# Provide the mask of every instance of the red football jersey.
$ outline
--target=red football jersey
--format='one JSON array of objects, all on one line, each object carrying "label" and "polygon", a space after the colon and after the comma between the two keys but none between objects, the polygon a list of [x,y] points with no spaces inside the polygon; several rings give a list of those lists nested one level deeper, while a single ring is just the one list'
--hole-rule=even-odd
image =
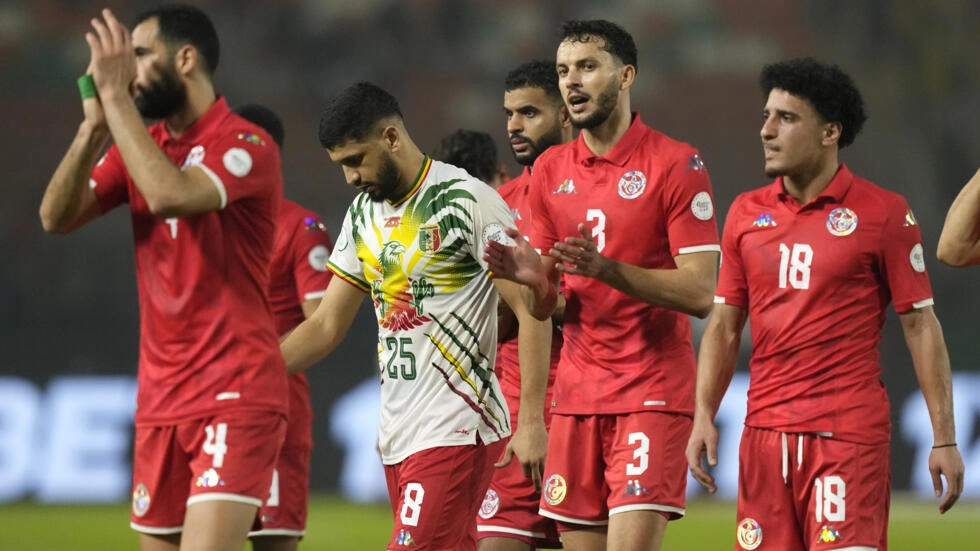
[{"label": "red football jersey", "polygon": [[[520,375],[517,333],[511,339],[501,341],[498,345],[495,369],[499,378],[501,389],[507,400],[513,417],[518,408],[520,395]],[[520,175],[500,186],[497,190],[510,209],[517,229],[525,236],[530,235],[532,215],[528,202],[528,193],[531,180],[529,171],[526,167]],[[562,332],[556,327],[552,334],[551,361],[546,399],[546,416],[550,416],[549,404],[551,400],[557,365],[563,341]]]},{"label": "red football jersey", "polygon": [[771,185],[739,195],[730,209],[723,234],[723,255],[715,302],[747,308],[753,341],[746,425],[786,432],[826,432],[839,439],[868,443],[888,442],[890,431],[888,399],[879,377],[878,349],[886,308],[891,300],[899,313],[933,304],[919,228],[904,198],[855,176],[843,164],[825,191],[803,207],[784,190],[781,177]]},{"label": "red football jersey", "polygon": [[[546,254],[555,242],[579,235],[577,225],[586,223],[602,255],[647,269],[675,269],[675,255],[720,250],[709,175],[696,149],[648,128],[636,114],[628,131],[608,154],[599,158],[589,150],[581,134],[575,142],[549,148],[536,160],[529,196],[532,219],[531,244]],[[694,388],[696,369],[688,315],[644,303],[590,277],[564,276],[565,293],[564,341],[556,384],[554,414],[611,414],[647,410],[661,410],[693,415]]]},{"label": "red football jersey", "polygon": [[[304,301],[322,298],[332,273],[325,268],[333,244],[323,224],[315,213],[287,199],[282,199],[271,266],[271,278],[269,296],[275,318],[278,334],[283,335],[292,330],[305,319],[301,306]],[[283,448],[298,447],[308,449],[312,447],[312,409],[307,379],[302,372],[289,376],[289,402],[288,431]]]},{"label": "red football jersey", "polygon": [[141,322],[136,423],[174,423],[232,409],[263,409],[286,413],[286,377],[268,300],[269,266],[282,187],[278,147],[263,130],[232,113],[220,96],[211,108],[179,137],[171,137],[162,121],[149,127],[149,133],[173,163],[183,168],[196,164],[208,174],[221,195],[221,209],[188,217],[163,219],[151,213],[144,198],[135,186],[115,144],[93,170],[90,183],[104,213],[127,201],[131,210]]}]

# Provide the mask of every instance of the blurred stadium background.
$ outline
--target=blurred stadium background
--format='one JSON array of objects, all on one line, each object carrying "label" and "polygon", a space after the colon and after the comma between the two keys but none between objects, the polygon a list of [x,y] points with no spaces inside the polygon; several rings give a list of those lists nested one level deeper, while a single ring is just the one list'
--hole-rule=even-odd
[{"label": "blurred stadium background", "polygon": [[[400,101],[410,132],[423,149],[433,150],[442,136],[460,127],[490,132],[513,175],[518,171],[508,150],[501,105],[503,75],[525,59],[554,56],[558,23],[568,18],[606,18],[622,24],[636,37],[640,71],[631,98],[647,124],[699,147],[712,176],[720,220],[737,193],[764,184],[758,135],[763,100],[755,80],[763,63],[806,54],[839,64],[855,77],[871,114],[862,136],[841,157],[856,173],[907,196],[921,225],[927,251],[933,252],[948,203],[980,164],[980,11],[975,0],[645,0],[530,2],[514,0],[213,0],[199,2],[218,26],[223,51],[215,82],[232,105],[259,101],[280,112],[288,130],[283,162],[288,196],[320,212],[334,236],[352,194],[315,139],[320,106],[327,97],[357,80],[371,80],[390,90]],[[70,0],[0,1],[0,138],[7,180],[0,206],[0,422],[0,549],[85,549],[83,533],[96,545],[111,539],[130,549],[136,542],[126,526],[138,322],[128,214],[120,210],[69,238],[44,235],[36,214],[45,185],[81,119],[74,79],[87,65],[88,51],[83,39],[90,17],[106,5],[127,21],[154,2]],[[976,549],[980,538],[980,349],[976,343],[980,295],[971,284],[980,271],[950,269],[926,257],[954,368],[958,439],[967,466],[966,499],[942,520],[935,512],[925,462],[932,435],[898,323],[890,313],[880,351],[893,411],[893,482],[897,496],[893,525],[913,534],[949,533],[954,543],[902,534],[892,539],[893,548]],[[374,381],[375,321],[366,304],[341,349],[310,372],[316,418],[312,483],[317,496],[311,512],[308,547],[330,549],[380,547],[390,526],[374,446],[377,394]],[[718,545],[675,544],[682,548],[728,547],[733,508],[736,443],[744,410],[745,375],[741,372],[724,410],[720,498],[703,498],[692,485],[691,519],[678,524],[678,532],[701,533],[697,512],[722,524]]]}]

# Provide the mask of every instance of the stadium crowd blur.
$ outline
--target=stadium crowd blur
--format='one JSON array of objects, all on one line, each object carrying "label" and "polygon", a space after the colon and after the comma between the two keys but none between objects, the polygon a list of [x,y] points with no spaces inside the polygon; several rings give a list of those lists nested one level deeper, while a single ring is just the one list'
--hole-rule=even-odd
[{"label": "stadium crowd blur", "polygon": [[[955,372],[980,372],[980,347],[975,346],[980,298],[976,271],[952,270],[935,261],[935,245],[950,201],[980,164],[980,13],[974,0],[663,0],[566,1],[549,3],[513,0],[210,0],[199,2],[213,18],[223,44],[215,83],[232,105],[258,101],[280,112],[292,141],[283,159],[286,195],[320,212],[331,232],[336,232],[352,193],[344,187],[341,172],[318,147],[316,129],[321,101],[356,80],[373,80],[396,95],[421,147],[434,150],[440,137],[460,127],[492,134],[513,175],[519,172],[508,151],[501,107],[505,70],[528,59],[554,56],[558,23],[566,19],[599,17],[622,23],[638,41],[640,78],[633,90],[633,105],[654,128],[698,146],[712,176],[720,222],[737,193],[765,184],[759,135],[763,98],[755,78],[764,62],[804,54],[838,64],[853,75],[864,94],[870,116],[862,140],[842,154],[843,161],[864,177],[906,195],[921,225],[936,301]],[[83,38],[91,18],[105,5],[128,20],[153,3],[115,0],[0,1],[0,134],[5,182],[0,209],[0,244],[4,257],[0,271],[0,375],[20,376],[41,385],[54,374],[135,374],[138,335],[129,218],[122,211],[66,240],[44,235],[36,211],[48,178],[82,118],[74,79],[86,69],[88,51]],[[346,343],[324,365],[310,371],[318,422],[327,423],[327,405],[373,373],[373,314],[363,311]],[[898,324],[891,314],[882,344],[882,363],[891,392],[905,392],[915,385]],[[328,488],[336,484],[316,468],[335,469],[339,461],[321,437],[314,459],[314,484]],[[896,463],[896,479],[905,477]]]}]

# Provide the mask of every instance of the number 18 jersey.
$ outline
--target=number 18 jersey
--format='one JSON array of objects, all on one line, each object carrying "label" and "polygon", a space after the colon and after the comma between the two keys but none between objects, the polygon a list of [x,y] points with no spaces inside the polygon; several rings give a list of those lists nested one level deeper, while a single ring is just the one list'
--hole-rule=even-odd
[{"label": "number 18 jersey", "polygon": [[381,380],[381,415],[379,443],[383,464],[396,464],[415,452],[434,447],[474,444],[478,439],[489,444],[510,435],[508,408],[494,372],[498,296],[481,255],[488,240],[508,241],[503,228],[514,226],[508,208],[496,191],[459,168],[426,158],[411,192],[397,202],[373,201],[365,193],[357,196],[347,213],[328,267],[338,276],[371,295],[379,325],[378,355]]}]

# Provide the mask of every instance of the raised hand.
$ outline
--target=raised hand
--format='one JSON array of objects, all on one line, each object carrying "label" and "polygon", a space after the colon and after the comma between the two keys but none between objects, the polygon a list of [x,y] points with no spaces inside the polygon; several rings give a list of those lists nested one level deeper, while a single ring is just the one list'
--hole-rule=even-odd
[{"label": "raised hand", "polygon": [[538,253],[520,234],[516,229],[506,227],[505,231],[507,236],[514,240],[515,245],[509,246],[492,240],[488,242],[483,254],[483,258],[491,272],[492,277],[504,279],[528,286],[534,285],[540,281],[543,276],[543,267]]},{"label": "raised hand", "polygon": [[555,244],[554,248],[550,249],[549,255],[559,261],[556,265],[559,272],[597,278],[608,269],[612,261],[598,252],[597,244],[592,235],[590,230],[584,223],[580,223],[578,227],[579,237],[566,237],[564,241]]},{"label": "raised hand", "polygon": [[90,48],[91,60],[89,68],[100,96],[104,98],[112,94],[124,93],[131,96],[131,87],[135,79],[137,63],[131,35],[128,29],[118,21],[109,9],[103,9],[102,14],[103,19],[93,18],[91,22],[94,30],[86,33],[85,38]]}]

